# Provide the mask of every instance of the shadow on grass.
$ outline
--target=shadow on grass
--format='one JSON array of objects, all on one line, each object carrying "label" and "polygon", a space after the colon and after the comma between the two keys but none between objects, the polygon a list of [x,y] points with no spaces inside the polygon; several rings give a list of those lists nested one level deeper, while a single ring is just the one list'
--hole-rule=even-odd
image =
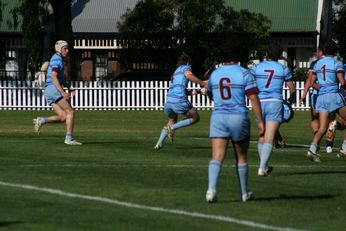
[{"label": "shadow on grass", "polygon": [[255,201],[263,201],[282,200],[326,200],[333,199],[337,197],[337,195],[333,195],[327,194],[310,196],[306,195],[294,195],[280,194],[279,196],[275,197],[264,197],[256,198]]},{"label": "shadow on grass", "polygon": [[307,172],[299,172],[283,173],[279,173],[274,176],[285,176],[302,175],[316,175],[333,174],[346,174],[346,171],[311,171]]},{"label": "shadow on grass", "polygon": [[18,221],[11,221],[1,222],[0,220],[0,227],[4,227],[12,225],[20,224],[24,222]]},{"label": "shadow on grass", "polygon": [[82,145],[90,145],[105,144],[138,144],[142,142],[134,141],[100,141],[86,142],[80,141],[84,144]]},{"label": "shadow on grass", "polygon": [[[258,202],[265,201],[278,201],[283,200],[281,201],[290,200],[328,200],[333,199],[337,197],[337,195],[332,195],[328,194],[320,195],[309,196],[305,195],[293,195],[281,194],[277,196],[267,197],[257,197],[253,200],[246,203]],[[241,202],[240,199],[226,200],[222,200],[222,199],[217,202],[219,204],[237,203]]]}]

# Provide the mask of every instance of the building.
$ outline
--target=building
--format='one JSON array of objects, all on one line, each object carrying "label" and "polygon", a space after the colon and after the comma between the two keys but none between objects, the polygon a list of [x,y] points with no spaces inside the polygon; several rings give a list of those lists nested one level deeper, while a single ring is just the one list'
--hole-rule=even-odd
[{"label": "building", "polygon": [[[291,67],[300,67],[303,62],[307,63],[311,55],[318,45],[320,41],[324,41],[331,36],[331,12],[332,8],[331,4],[331,0],[259,0],[225,0],[226,5],[231,6],[236,10],[246,9],[250,11],[265,14],[272,22],[272,26],[270,30],[271,37],[269,42],[275,42],[280,44],[284,48],[285,54]],[[80,64],[78,67],[79,75],[84,80],[89,80],[117,74],[124,69],[117,60],[117,52],[122,49],[121,42],[116,38],[117,28],[117,23],[120,19],[127,9],[133,9],[139,0],[104,0],[100,1],[96,0],[82,1],[74,1],[71,8],[72,18],[72,25],[75,38],[74,48],[76,52],[76,56]],[[5,20],[1,23],[0,41],[6,44],[5,49],[9,55],[5,58],[14,60],[18,63],[19,69],[22,64],[21,55],[24,49],[20,31],[9,28],[6,23],[6,17],[11,17],[8,13],[10,8],[16,1],[5,0],[4,3],[8,9],[3,11]],[[132,65],[134,69],[148,69],[153,68],[153,63],[136,63]]]}]

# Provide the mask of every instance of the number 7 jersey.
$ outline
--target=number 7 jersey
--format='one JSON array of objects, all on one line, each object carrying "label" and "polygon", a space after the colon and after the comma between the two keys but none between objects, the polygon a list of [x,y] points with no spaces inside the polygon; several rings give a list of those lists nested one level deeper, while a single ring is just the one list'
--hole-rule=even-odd
[{"label": "number 7 jersey", "polygon": [[291,73],[288,68],[284,65],[276,61],[264,61],[259,64],[252,66],[250,71],[255,77],[258,88],[260,92],[258,95],[261,101],[282,101],[283,97],[282,95],[283,83],[286,81],[293,81]]},{"label": "number 7 jersey", "polygon": [[247,110],[245,98],[246,95],[257,94],[258,92],[257,86],[254,78],[249,71],[235,64],[229,65],[223,65],[214,71],[212,73],[209,79],[208,88],[211,97],[214,102],[214,113],[220,112],[221,113],[242,113],[247,114]]}]

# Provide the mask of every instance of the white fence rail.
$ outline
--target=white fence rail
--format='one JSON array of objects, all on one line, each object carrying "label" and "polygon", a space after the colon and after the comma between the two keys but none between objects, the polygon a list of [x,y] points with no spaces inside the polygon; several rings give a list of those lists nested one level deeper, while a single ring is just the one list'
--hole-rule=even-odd
[{"label": "white fence rail", "polygon": [[[166,99],[166,93],[169,86],[169,82],[160,81],[126,82],[98,82],[75,82],[73,85],[76,91],[76,95],[71,98],[71,103],[74,108],[80,110],[162,110]],[[44,98],[43,88],[36,82],[24,81],[0,81],[0,110],[45,110],[50,109]],[[213,106],[213,102],[207,97],[199,94],[188,97],[195,108],[205,110],[210,110]],[[307,110],[309,107],[309,98],[305,105],[300,104],[300,100],[304,87],[304,82],[297,82],[297,94],[296,103],[292,106],[297,110]],[[284,98],[286,99],[290,96],[286,85],[283,91]],[[195,84],[189,83],[189,89],[198,89],[199,87]],[[251,109],[251,105],[248,102],[248,105]]]}]

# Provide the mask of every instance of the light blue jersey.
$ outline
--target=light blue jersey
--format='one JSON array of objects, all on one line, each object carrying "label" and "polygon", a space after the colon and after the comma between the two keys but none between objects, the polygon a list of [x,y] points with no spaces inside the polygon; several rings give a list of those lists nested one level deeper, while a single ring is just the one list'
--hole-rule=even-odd
[{"label": "light blue jersey", "polygon": [[248,111],[245,100],[246,95],[258,94],[258,91],[254,77],[250,73],[249,71],[237,65],[233,64],[234,65],[223,65],[214,71],[209,79],[208,88],[211,97],[214,102],[214,109],[211,115],[209,137],[212,138],[225,138],[230,139],[234,142],[239,142],[246,139],[250,136],[250,122],[247,116]]},{"label": "light blue jersey", "polygon": [[283,65],[276,61],[264,61],[259,64],[253,66],[250,70],[255,77],[258,88],[260,92],[258,96],[261,102],[264,101],[282,101],[283,95],[282,97],[283,83],[286,81],[293,81],[292,76],[287,66]]},{"label": "light blue jersey", "polygon": [[339,85],[336,74],[339,72],[343,72],[343,66],[341,62],[337,60],[332,57],[322,57],[321,59],[317,60],[314,66],[313,65],[312,73],[316,75],[317,76],[317,80],[320,86],[319,92],[318,95],[322,95],[328,93],[333,93],[338,92],[339,88]]},{"label": "light blue jersey", "polygon": [[167,98],[167,102],[175,103],[188,100],[187,99],[187,89],[188,83],[189,81],[185,75],[184,76],[185,71],[192,71],[191,67],[187,65],[180,65],[175,71],[172,77],[171,84],[168,91]]},{"label": "light blue jersey", "polygon": [[63,97],[54,84],[51,77],[52,71],[54,71],[58,73],[57,78],[62,86],[64,74],[64,62],[61,56],[61,55],[57,53],[52,56],[47,72],[47,76],[45,86],[45,97],[49,105],[51,105],[60,101]]},{"label": "light blue jersey", "polygon": [[61,85],[63,83],[64,71],[64,63],[63,59],[60,54],[57,54],[57,53],[53,55],[50,61],[49,66],[47,72],[46,82],[45,86],[55,85],[54,84],[51,77],[52,71],[54,71],[58,73],[58,79]]},{"label": "light blue jersey", "polygon": [[214,109],[213,113],[242,113],[247,114],[248,108],[247,110],[245,99],[246,94],[258,93],[258,91],[255,80],[249,71],[237,65],[223,65],[211,73],[209,80],[208,86],[211,97],[214,102]]}]

